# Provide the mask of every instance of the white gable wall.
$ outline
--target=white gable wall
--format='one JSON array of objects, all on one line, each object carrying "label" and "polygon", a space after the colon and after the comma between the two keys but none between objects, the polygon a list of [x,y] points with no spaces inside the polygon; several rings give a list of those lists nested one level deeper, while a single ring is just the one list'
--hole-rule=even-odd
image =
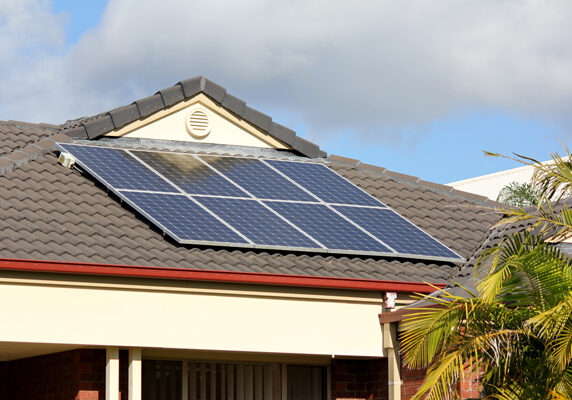
[{"label": "white gable wall", "polygon": [[[202,143],[284,149],[289,148],[274,138],[235,116],[203,95],[199,95],[194,98],[178,104],[168,109],[160,111],[143,120],[135,122],[119,130],[110,133],[106,136],[179,141],[184,142]],[[198,109],[209,115],[210,131],[205,137],[196,136],[189,132],[186,126],[186,121],[190,113]]]}]

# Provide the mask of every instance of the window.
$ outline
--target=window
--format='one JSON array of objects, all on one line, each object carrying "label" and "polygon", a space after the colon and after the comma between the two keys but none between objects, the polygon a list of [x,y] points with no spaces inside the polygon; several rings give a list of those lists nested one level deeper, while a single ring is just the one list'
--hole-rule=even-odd
[{"label": "window", "polygon": [[173,361],[143,360],[143,400],[282,400],[283,388],[287,394],[285,400],[326,400],[327,392],[327,367],[314,366],[290,365],[286,366],[286,388],[282,387],[282,376],[281,363],[225,363],[221,362]]}]

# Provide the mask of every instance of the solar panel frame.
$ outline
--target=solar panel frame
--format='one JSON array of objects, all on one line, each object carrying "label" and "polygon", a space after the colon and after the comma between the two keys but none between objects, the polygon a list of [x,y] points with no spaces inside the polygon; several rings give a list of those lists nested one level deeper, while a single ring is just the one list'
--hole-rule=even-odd
[{"label": "solar panel frame", "polygon": [[[165,233],[180,243],[187,244],[209,245],[244,248],[274,249],[322,253],[373,256],[386,256],[437,261],[456,262],[463,261],[462,257],[448,247],[389,207],[333,170],[320,163],[292,160],[280,160],[256,158],[281,175],[290,182],[316,199],[315,201],[268,199],[245,197],[198,195],[191,195],[186,193],[174,183],[131,153],[131,151],[143,151],[154,152],[154,150],[124,149],[106,146],[96,146],[84,144],[56,143],[57,148],[65,152],[69,151],[63,146],[77,146],[103,148],[124,151],[179,192],[165,192],[128,189],[117,189],[106,180],[97,174],[79,158],[75,159],[79,165],[107,187],[111,191],[143,215]],[[257,245],[233,227],[229,225],[231,229],[249,242],[247,243],[219,242],[209,241],[185,240],[180,238],[163,225],[150,216],[121,192],[155,193],[160,194],[185,196],[204,208],[194,197],[215,197],[256,200],[263,204],[270,202],[282,202],[296,204],[308,204],[323,205],[339,216],[382,244],[392,251],[388,252],[326,248],[308,248],[304,247]],[[395,251],[386,243],[363,227],[353,221],[335,208],[349,206],[359,208],[377,208],[391,211],[408,224],[410,224],[443,246],[458,257],[441,257],[429,255],[407,254]],[[307,189],[286,175],[277,170],[267,163],[273,161],[286,162],[302,164],[313,164],[323,166],[353,187],[371,198],[379,204],[378,206],[351,204],[329,203],[325,202]],[[166,152],[187,155],[191,155],[200,160],[201,154],[194,154],[182,152]],[[217,157],[248,158],[229,155],[217,155]],[[317,242],[320,243],[318,239],[304,230],[298,227]],[[227,225],[224,220],[213,214],[215,218]],[[248,191],[235,184],[248,194]],[[290,221],[292,225],[297,225]]]}]

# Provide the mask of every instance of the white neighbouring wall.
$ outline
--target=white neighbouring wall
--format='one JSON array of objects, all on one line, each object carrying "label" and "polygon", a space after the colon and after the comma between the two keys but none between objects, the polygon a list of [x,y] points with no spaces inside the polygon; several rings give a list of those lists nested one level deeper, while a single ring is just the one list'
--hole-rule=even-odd
[{"label": "white neighbouring wall", "polygon": [[[455,189],[488,197],[490,199],[496,201],[499,193],[501,189],[513,182],[517,182],[521,184],[530,182],[534,171],[533,166],[524,166],[494,173],[449,183],[446,185],[451,186]],[[542,164],[552,163],[552,161],[546,161]]]},{"label": "white neighbouring wall", "polygon": [[334,293],[319,289],[314,293],[293,291],[281,292],[274,288],[249,292],[243,288],[228,290],[224,286],[198,289],[191,287],[160,287],[79,283],[25,282],[4,279],[0,283],[0,302],[5,305],[1,318],[7,322],[0,331],[0,342],[16,342],[66,344],[82,346],[107,346],[299,354],[379,357],[383,355],[382,333],[378,318],[382,305],[381,294],[364,292]]}]

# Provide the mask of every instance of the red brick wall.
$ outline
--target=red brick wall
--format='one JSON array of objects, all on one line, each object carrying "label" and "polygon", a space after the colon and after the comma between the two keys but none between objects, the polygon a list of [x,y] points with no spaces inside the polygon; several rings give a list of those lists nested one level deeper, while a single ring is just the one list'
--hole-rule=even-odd
[{"label": "red brick wall", "polygon": [[334,359],[331,365],[331,389],[332,399],[356,399],[379,400],[386,400],[388,395],[387,359],[361,360],[354,360]]},{"label": "red brick wall", "polygon": [[481,387],[479,381],[479,377],[477,373],[473,373],[471,374],[466,374],[464,380],[459,383],[458,388],[461,398],[462,399],[480,399],[480,393]]},{"label": "red brick wall", "polygon": [[[35,400],[101,400],[105,398],[105,372],[106,352],[102,349],[81,349],[0,363],[0,399]],[[120,387],[123,399],[127,399],[127,384],[128,356],[127,351],[120,351]]]},{"label": "red brick wall", "polygon": [[402,383],[401,392],[402,400],[410,400],[413,396],[418,390],[424,381],[425,377],[426,369],[412,369],[402,368],[401,373]]}]

